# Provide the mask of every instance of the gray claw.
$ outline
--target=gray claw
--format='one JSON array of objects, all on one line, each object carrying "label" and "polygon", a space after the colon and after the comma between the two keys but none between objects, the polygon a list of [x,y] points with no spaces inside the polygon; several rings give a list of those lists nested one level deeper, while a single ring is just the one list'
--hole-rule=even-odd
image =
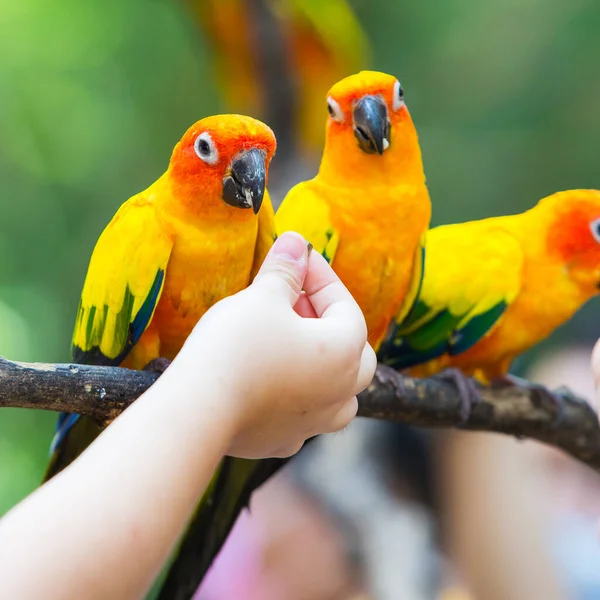
[{"label": "gray claw", "polygon": [[457,389],[460,398],[461,404],[459,411],[460,419],[460,425],[465,425],[469,420],[473,406],[481,402],[481,398],[475,382],[464,374],[459,368],[448,368],[433,377],[439,380],[451,384]]}]

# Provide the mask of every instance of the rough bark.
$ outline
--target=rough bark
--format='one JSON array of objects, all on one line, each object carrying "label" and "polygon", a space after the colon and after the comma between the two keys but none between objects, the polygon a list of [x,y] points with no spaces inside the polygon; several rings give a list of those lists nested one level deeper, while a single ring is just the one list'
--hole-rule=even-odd
[{"label": "rough bark", "polygon": [[[521,385],[479,389],[481,401],[473,405],[465,420],[464,403],[457,388],[451,383],[434,378],[420,380],[403,376],[380,364],[372,384],[359,396],[359,416],[400,422],[427,428],[454,427],[470,430],[489,431],[538,440],[561,449],[600,473],[600,426],[595,412],[588,403],[563,389],[554,392],[554,399],[531,386]],[[154,383],[159,374],[153,372],[128,370],[116,367],[103,367],[67,364],[21,363],[0,358],[0,407],[17,407],[81,413],[102,421],[113,419]]]}]

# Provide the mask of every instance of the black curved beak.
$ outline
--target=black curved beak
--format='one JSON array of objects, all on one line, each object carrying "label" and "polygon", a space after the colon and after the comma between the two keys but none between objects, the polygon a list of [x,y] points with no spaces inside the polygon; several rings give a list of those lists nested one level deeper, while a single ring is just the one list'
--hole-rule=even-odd
[{"label": "black curved beak", "polygon": [[232,161],[230,172],[223,180],[223,190],[222,197],[225,203],[237,208],[252,208],[255,214],[259,212],[264,196],[267,172],[265,163],[266,155],[264,151],[254,148],[241,153]]},{"label": "black curved beak", "polygon": [[354,134],[358,141],[361,150],[368,154],[379,153],[380,155],[389,147],[390,141],[390,123],[388,117],[387,107],[384,101],[381,97],[368,95],[361,98],[356,104],[353,112],[354,122]]}]

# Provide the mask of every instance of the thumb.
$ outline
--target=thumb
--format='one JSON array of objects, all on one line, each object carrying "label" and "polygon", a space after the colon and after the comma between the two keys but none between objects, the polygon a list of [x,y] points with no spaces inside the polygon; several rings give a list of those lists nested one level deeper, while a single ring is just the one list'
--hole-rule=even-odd
[{"label": "thumb", "polygon": [[254,281],[253,286],[268,288],[271,292],[284,297],[293,307],[300,296],[308,268],[308,254],[312,248],[301,235],[295,232],[286,232],[277,239],[267,255]]}]

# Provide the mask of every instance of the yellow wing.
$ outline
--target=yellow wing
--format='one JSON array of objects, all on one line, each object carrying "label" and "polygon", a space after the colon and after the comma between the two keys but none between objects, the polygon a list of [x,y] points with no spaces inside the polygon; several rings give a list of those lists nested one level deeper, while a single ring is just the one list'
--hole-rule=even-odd
[{"label": "yellow wing", "polygon": [[153,205],[142,197],[137,196],[124,203],[100,237],[92,255],[83,289],[72,340],[74,361],[82,363],[114,365],[122,362],[149,324],[163,289],[165,274],[173,243],[173,237],[162,222]]},{"label": "yellow wing", "polygon": [[504,313],[520,292],[524,259],[521,245],[517,239],[501,227],[483,221],[436,228],[427,233],[425,272],[420,296],[405,320],[396,325],[392,335],[379,352],[380,360],[401,369],[421,364],[447,353],[455,355],[466,351],[496,327]]},{"label": "yellow wing", "polygon": [[253,280],[261,266],[276,237],[274,212],[271,200],[267,190],[265,190],[265,195],[262,205],[258,214],[258,230],[253,264],[251,274],[251,281]]},{"label": "yellow wing", "polygon": [[416,250],[414,255],[412,271],[409,288],[400,308],[398,313],[395,317],[396,324],[401,324],[413,309],[421,293],[424,276],[424,271],[426,256],[426,231],[421,237],[420,243]]},{"label": "yellow wing", "polygon": [[329,263],[333,261],[339,242],[339,234],[334,228],[331,221],[329,207],[312,189],[312,181],[306,181],[293,187],[283,201],[275,216],[275,223],[278,236],[286,231],[295,231],[303,235],[305,239],[311,243],[314,249],[324,256]]}]

